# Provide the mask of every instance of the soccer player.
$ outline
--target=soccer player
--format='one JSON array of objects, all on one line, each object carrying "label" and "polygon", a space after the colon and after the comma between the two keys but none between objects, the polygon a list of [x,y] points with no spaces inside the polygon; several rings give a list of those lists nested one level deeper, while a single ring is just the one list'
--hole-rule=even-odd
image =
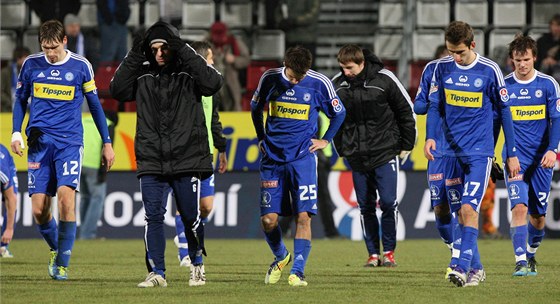
[{"label": "soccer player", "polygon": [[[397,266],[394,256],[396,245],[398,206],[397,196],[398,178],[400,167],[406,160],[416,141],[416,123],[410,98],[406,90],[393,73],[385,69],[381,60],[370,51],[353,44],[343,46],[339,51],[337,57],[341,72],[333,80],[338,93],[347,111],[346,119],[334,139],[337,150],[341,156],[345,157],[351,167],[354,186],[360,210],[365,243],[368,253],[368,260],[364,266],[369,267],[381,266],[392,267]],[[383,260],[380,259],[380,243],[379,222],[381,222],[381,228],[383,251]],[[376,208],[378,197],[382,215],[380,220],[376,214]]]},{"label": "soccer player", "polygon": [[131,49],[117,70],[111,82],[110,89],[112,96],[120,102],[137,101],[137,130],[135,140],[135,151],[146,222],[145,249],[149,256],[147,263],[148,276],[136,286],[141,288],[166,287],[164,216],[166,211],[166,200],[162,199],[171,187],[175,196],[177,208],[184,223],[190,258],[192,263],[189,286],[205,285],[204,264],[195,262],[195,256],[207,253],[204,244],[204,228],[199,215],[199,203],[200,181],[212,176],[212,163],[201,97],[214,95],[223,85],[223,77],[187,44],[180,39],[178,29],[165,22],[155,22],[143,35],[136,38]]},{"label": "soccer player", "polygon": [[15,226],[15,219],[16,213],[18,184],[17,171],[13,159],[8,150],[4,145],[0,144],[0,186],[2,194],[2,201],[4,205],[2,214],[3,218],[0,236],[1,236],[0,243],[0,258],[12,258],[13,256],[8,249],[9,244],[13,237]]},{"label": "soccer player", "polygon": [[[452,195],[448,198],[447,188],[445,184],[444,169],[444,161],[449,160],[448,158],[444,158],[441,149],[432,152],[434,159],[428,161],[427,175],[431,198],[431,202],[435,217],[436,223],[436,227],[442,239],[452,252],[452,257],[450,265],[456,265],[459,249],[453,250],[453,246],[458,248],[459,244],[454,244],[453,231],[458,227],[456,218],[450,210],[450,204],[460,204],[458,197]],[[445,57],[447,50],[444,55],[429,62],[424,68],[416,97],[414,103],[414,113],[421,115],[426,115],[428,110],[429,102],[428,95],[434,70],[438,62],[438,59]],[[445,139],[443,136],[441,117],[435,116],[436,132],[436,146],[441,148],[445,143]],[[446,273],[446,278],[452,270],[449,266]]]},{"label": "soccer player", "polygon": [[[560,87],[553,77],[537,71],[534,67],[537,51],[537,44],[531,37],[518,34],[509,45],[509,55],[515,67],[515,71],[504,78],[510,95],[510,107],[513,120],[521,170],[517,176],[505,180],[511,205],[512,215],[510,233],[512,241],[516,264],[513,276],[537,275],[535,254],[544,237],[545,218],[551,185],[552,176],[560,139]],[[527,224],[527,214],[529,214],[529,221]]]},{"label": "soccer player", "polygon": [[[33,214],[41,233],[51,250],[48,272],[55,280],[66,280],[68,276],[68,268],[76,233],[75,202],[75,192],[79,190],[83,145],[83,132],[81,107],[85,97],[103,142],[103,161],[108,169],[114,164],[114,155],[105,116],[98,98],[91,64],[83,57],[66,50],[64,46],[67,41],[63,25],[59,21],[53,20],[41,24],[39,31],[39,42],[43,52],[28,56],[19,75],[13,114],[13,129],[11,150],[22,157],[24,146],[21,132],[24,116],[28,107],[27,99],[31,96],[29,107],[29,120],[26,130],[28,141],[28,187],[31,198]],[[51,214],[51,197],[58,196],[59,226]]]},{"label": "soccer player", "polygon": [[[219,163],[218,173],[223,173],[227,170],[226,145],[226,140],[222,133],[222,126],[219,118],[218,107],[218,103],[213,96],[202,96],[202,102],[205,118],[205,122],[208,134],[209,147],[212,155],[215,147],[218,151]],[[214,173],[211,176],[201,181],[200,194],[200,215],[202,223],[204,224],[209,220],[207,219],[213,208],[213,201],[215,189],[214,178]],[[173,239],[178,248],[180,265],[182,267],[191,267],[191,261],[188,252],[188,243],[186,238],[184,225],[179,214],[177,212],[175,219],[177,236]],[[190,46],[199,54],[203,56],[210,65],[214,65],[212,46],[206,41],[195,41]],[[198,254],[195,258],[195,263],[202,263],[203,256]]]},{"label": "soccer player", "polygon": [[[262,76],[251,102],[252,117],[258,139],[261,156],[260,172],[261,180],[261,195],[260,202],[261,222],[265,234],[265,238],[275,257],[265,277],[265,284],[276,284],[281,277],[282,271],[292,260],[292,256],[285,246],[278,222],[278,215],[296,215],[296,230],[294,240],[294,262],[288,280],[290,286],[307,286],[304,275],[304,270],[311,248],[311,216],[317,214],[317,157],[315,151],[325,148],[332,139],[345,117],[345,110],[336,93],[330,80],[325,76],[311,69],[312,55],[308,50],[300,46],[295,46],[287,50],[284,57],[284,67],[267,70]],[[330,126],[322,139],[316,139],[318,114],[321,109],[330,119]],[[263,110],[268,104],[268,117],[263,128]]]},{"label": "soccer player", "polygon": [[[515,139],[509,106],[509,96],[500,70],[497,64],[473,51],[476,45],[472,28],[466,22],[454,21],[447,28],[445,34],[445,44],[451,56],[441,59],[436,66],[430,90],[427,123],[427,138],[423,152],[429,160],[434,160],[434,155],[439,149],[445,157],[449,157],[444,169],[445,183],[449,189],[447,193],[451,201],[451,212],[458,212],[459,222],[462,227],[454,237],[457,243],[461,242],[459,259],[449,274],[449,280],[457,286],[475,286],[485,279],[486,275],[481,262],[477,244],[479,208],[490,176],[494,151],[493,125],[494,115],[493,107],[500,110],[502,124],[506,140],[507,164],[511,178],[516,176],[519,170],[519,162],[516,156]],[[441,148],[436,145],[436,121],[441,116],[445,142]],[[454,204],[453,199],[461,203]]]}]

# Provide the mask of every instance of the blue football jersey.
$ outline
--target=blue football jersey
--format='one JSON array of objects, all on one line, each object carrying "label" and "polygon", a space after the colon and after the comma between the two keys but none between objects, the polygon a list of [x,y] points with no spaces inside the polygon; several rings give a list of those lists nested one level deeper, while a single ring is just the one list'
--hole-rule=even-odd
[{"label": "blue football jersey", "polygon": [[16,93],[17,100],[27,100],[31,97],[29,108],[29,122],[26,129],[28,135],[30,128],[36,127],[44,133],[56,138],[59,143],[83,145],[83,130],[81,120],[81,109],[85,94],[90,93],[97,94],[92,68],[90,63],[83,57],[68,51],[67,55],[62,61],[52,64],[47,60],[44,53],[33,54],[26,59],[19,75]]},{"label": "blue football jersey", "polygon": [[[509,74],[505,79],[506,85],[508,89],[510,101],[510,108],[514,125],[517,149],[520,163],[527,165],[540,161],[549,146],[550,135],[551,119],[560,118],[560,90],[559,85],[552,76],[536,71],[534,76],[531,80],[524,81],[517,79],[514,73]],[[558,143],[551,143],[557,148]]]},{"label": "blue football jersey", "polygon": [[[429,101],[428,97],[431,84],[433,77],[434,71],[436,67],[438,60],[432,60],[425,66],[423,71],[418,89],[417,94],[414,101],[414,112],[419,115],[423,115],[427,114],[429,105]],[[445,141],[443,135],[442,124],[442,120],[440,116],[433,116],[429,118],[434,120],[435,130],[435,134],[436,150],[431,152],[434,157],[442,157],[445,145]]]},{"label": "blue football jersey", "polygon": [[[443,153],[449,156],[485,156],[492,157],[494,153],[494,140],[493,131],[494,109],[500,109],[504,123],[508,120],[511,127],[511,116],[503,113],[509,110],[509,97],[501,71],[496,63],[476,53],[476,59],[467,66],[458,65],[451,56],[440,59],[435,70],[429,96],[430,102],[428,113],[428,138],[436,139],[435,133],[436,129],[433,124],[434,116],[443,116],[442,128],[447,144]],[[513,139],[506,130],[506,141],[513,143]]]},{"label": "blue football jersey", "polygon": [[4,145],[0,144],[0,184],[2,192],[8,189],[13,186],[14,188],[14,192],[17,193],[18,191],[18,187],[17,170],[14,162],[8,150]]},{"label": "blue football jersey", "polygon": [[[308,71],[305,78],[295,85],[290,83],[284,74],[285,68],[275,68],[267,71],[262,75],[258,87],[253,96],[251,103],[253,121],[259,140],[264,140],[263,146],[267,155],[277,162],[288,162],[303,157],[311,145],[311,139],[317,137],[318,114],[321,109],[329,118],[345,114],[345,109],[337,96],[331,81],[325,76],[312,70]],[[263,126],[262,111],[268,104],[268,115],[266,121],[266,130]]]}]

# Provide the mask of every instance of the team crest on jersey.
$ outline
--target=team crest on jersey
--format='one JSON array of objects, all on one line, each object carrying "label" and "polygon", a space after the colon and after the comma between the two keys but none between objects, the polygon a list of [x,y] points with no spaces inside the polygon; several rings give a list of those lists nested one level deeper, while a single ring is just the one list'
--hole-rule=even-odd
[{"label": "team crest on jersey", "polygon": [[271,198],[272,198],[270,193],[267,191],[262,191],[261,194],[261,207],[270,207]]},{"label": "team crest on jersey", "polygon": [[35,188],[35,185],[34,184],[36,179],[33,173],[29,172],[28,173],[28,188]]},{"label": "team crest on jersey", "polygon": [[476,80],[475,78],[474,85],[474,86],[478,88],[482,86],[483,84],[483,80],[481,78],[477,78]]},{"label": "team crest on jersey", "polygon": [[276,180],[272,180],[270,181],[261,181],[261,188],[277,188],[278,186],[278,181]]},{"label": "team crest on jersey", "polygon": [[258,91],[256,91],[253,95],[251,101],[253,103],[258,103],[259,99]]},{"label": "team crest on jersey", "polygon": [[434,174],[429,174],[429,181],[433,181],[442,180],[443,178],[443,174],[441,173],[438,173]]},{"label": "team crest on jersey", "polygon": [[448,198],[451,204],[456,204],[460,203],[460,194],[458,190],[454,189],[450,189],[448,192]]},{"label": "team crest on jersey", "polygon": [[506,102],[509,101],[509,96],[508,92],[506,88],[501,88],[499,92],[502,102]]},{"label": "team crest on jersey", "polygon": [[462,180],[459,176],[458,178],[448,179],[445,180],[445,184],[446,186],[450,186],[462,184]]},{"label": "team crest on jersey", "polygon": [[22,87],[22,83],[18,81],[16,85],[16,90],[21,88]]},{"label": "team crest on jersey", "polygon": [[305,93],[303,97],[303,100],[307,102],[311,100],[311,94],[309,93]]},{"label": "team crest on jersey", "polygon": [[72,72],[67,72],[65,75],[65,79],[68,81],[72,81],[74,78],[74,76]]},{"label": "team crest on jersey", "polygon": [[430,188],[431,198],[434,199],[440,198],[439,197],[440,190],[437,186],[433,185]]},{"label": "team crest on jersey", "polygon": [[516,199],[520,198],[519,193],[520,195],[520,190],[518,186],[519,185],[513,184],[509,186],[508,191],[509,189],[510,199]]},{"label": "team crest on jersey", "polygon": [[538,98],[542,97],[543,93],[542,90],[539,89],[535,91],[535,96]]},{"label": "team crest on jersey", "polygon": [[28,162],[28,169],[39,169],[40,167],[40,163],[38,162]]},{"label": "team crest on jersey", "polygon": [[431,83],[430,89],[429,91],[429,95],[433,93],[436,93],[438,90],[438,85],[434,83]]},{"label": "team crest on jersey", "polygon": [[334,98],[331,102],[332,108],[333,106],[334,111],[338,113],[339,112],[342,110],[342,106],[340,102],[337,98]]}]

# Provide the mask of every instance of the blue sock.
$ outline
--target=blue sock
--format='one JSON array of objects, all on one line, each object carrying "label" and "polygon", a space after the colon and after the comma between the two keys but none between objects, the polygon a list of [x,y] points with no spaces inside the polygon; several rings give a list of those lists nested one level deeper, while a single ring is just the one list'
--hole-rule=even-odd
[{"label": "blue sock", "polygon": [[276,260],[281,260],[286,257],[287,253],[287,250],[283,242],[281,229],[278,224],[277,227],[270,232],[265,232],[265,239],[276,258]]},{"label": "blue sock", "polygon": [[459,223],[457,219],[455,218],[454,217],[453,226],[453,240],[454,238],[452,253],[452,257],[450,262],[450,266],[454,266],[458,264],[458,259],[460,254],[462,242],[462,235],[463,225]]},{"label": "blue sock", "polygon": [[475,250],[478,234],[478,229],[474,228],[475,227],[464,226],[462,234],[462,239],[461,250],[457,266],[465,272],[469,271]]},{"label": "blue sock", "polygon": [[293,266],[290,273],[293,274],[297,273],[303,276],[305,267],[311,248],[311,241],[306,239],[294,239],[294,261]]},{"label": "blue sock", "polygon": [[525,266],[527,265],[526,250],[527,236],[528,232],[527,225],[521,225],[523,226],[510,227],[510,236],[512,241],[516,264],[520,263]]},{"label": "blue sock", "polygon": [[452,220],[453,218],[451,214],[447,214],[447,215],[438,218],[438,217],[435,218],[436,222],[436,227],[443,241],[447,244],[451,244],[453,241],[453,227]]},{"label": "blue sock", "polygon": [[539,230],[536,228],[529,222],[527,228],[528,226],[528,235],[527,254],[527,258],[534,257],[534,256],[543,239],[545,234],[545,230]]},{"label": "blue sock", "polygon": [[56,221],[53,217],[49,222],[45,224],[41,224],[37,225],[39,231],[51,249],[51,250],[58,251],[58,230]]},{"label": "blue sock", "polygon": [[178,245],[178,250],[179,256],[181,260],[185,257],[189,255],[188,250],[188,243],[186,238],[184,225],[179,214],[175,216],[175,221],[176,233],[178,237],[179,244]]},{"label": "blue sock", "polygon": [[75,239],[76,233],[76,222],[71,222],[59,221],[59,239],[58,241],[59,247],[56,263],[59,267],[60,266],[68,267],[71,254]]},{"label": "blue sock", "polygon": [[195,258],[193,262],[191,263],[194,265],[198,265],[203,264],[203,259],[202,250],[198,250],[195,255]]},{"label": "blue sock", "polygon": [[476,241],[474,244],[473,254],[471,262],[471,269],[483,269],[483,265],[482,265],[478,248],[478,245]]}]

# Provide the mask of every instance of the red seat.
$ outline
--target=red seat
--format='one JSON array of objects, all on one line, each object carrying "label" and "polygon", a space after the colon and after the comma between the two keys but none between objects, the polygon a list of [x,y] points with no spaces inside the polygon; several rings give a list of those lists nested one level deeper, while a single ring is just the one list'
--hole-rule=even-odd
[{"label": "red seat", "polygon": [[110,64],[108,65],[100,65],[97,69],[94,78],[98,92],[100,98],[111,98],[109,90],[110,82],[118,66],[117,64]]},{"label": "red seat", "polygon": [[247,68],[247,77],[246,88],[247,92],[251,92],[251,93],[257,89],[260,79],[263,73],[267,70],[271,68],[275,68],[280,66],[279,62],[275,61],[252,61]]}]

